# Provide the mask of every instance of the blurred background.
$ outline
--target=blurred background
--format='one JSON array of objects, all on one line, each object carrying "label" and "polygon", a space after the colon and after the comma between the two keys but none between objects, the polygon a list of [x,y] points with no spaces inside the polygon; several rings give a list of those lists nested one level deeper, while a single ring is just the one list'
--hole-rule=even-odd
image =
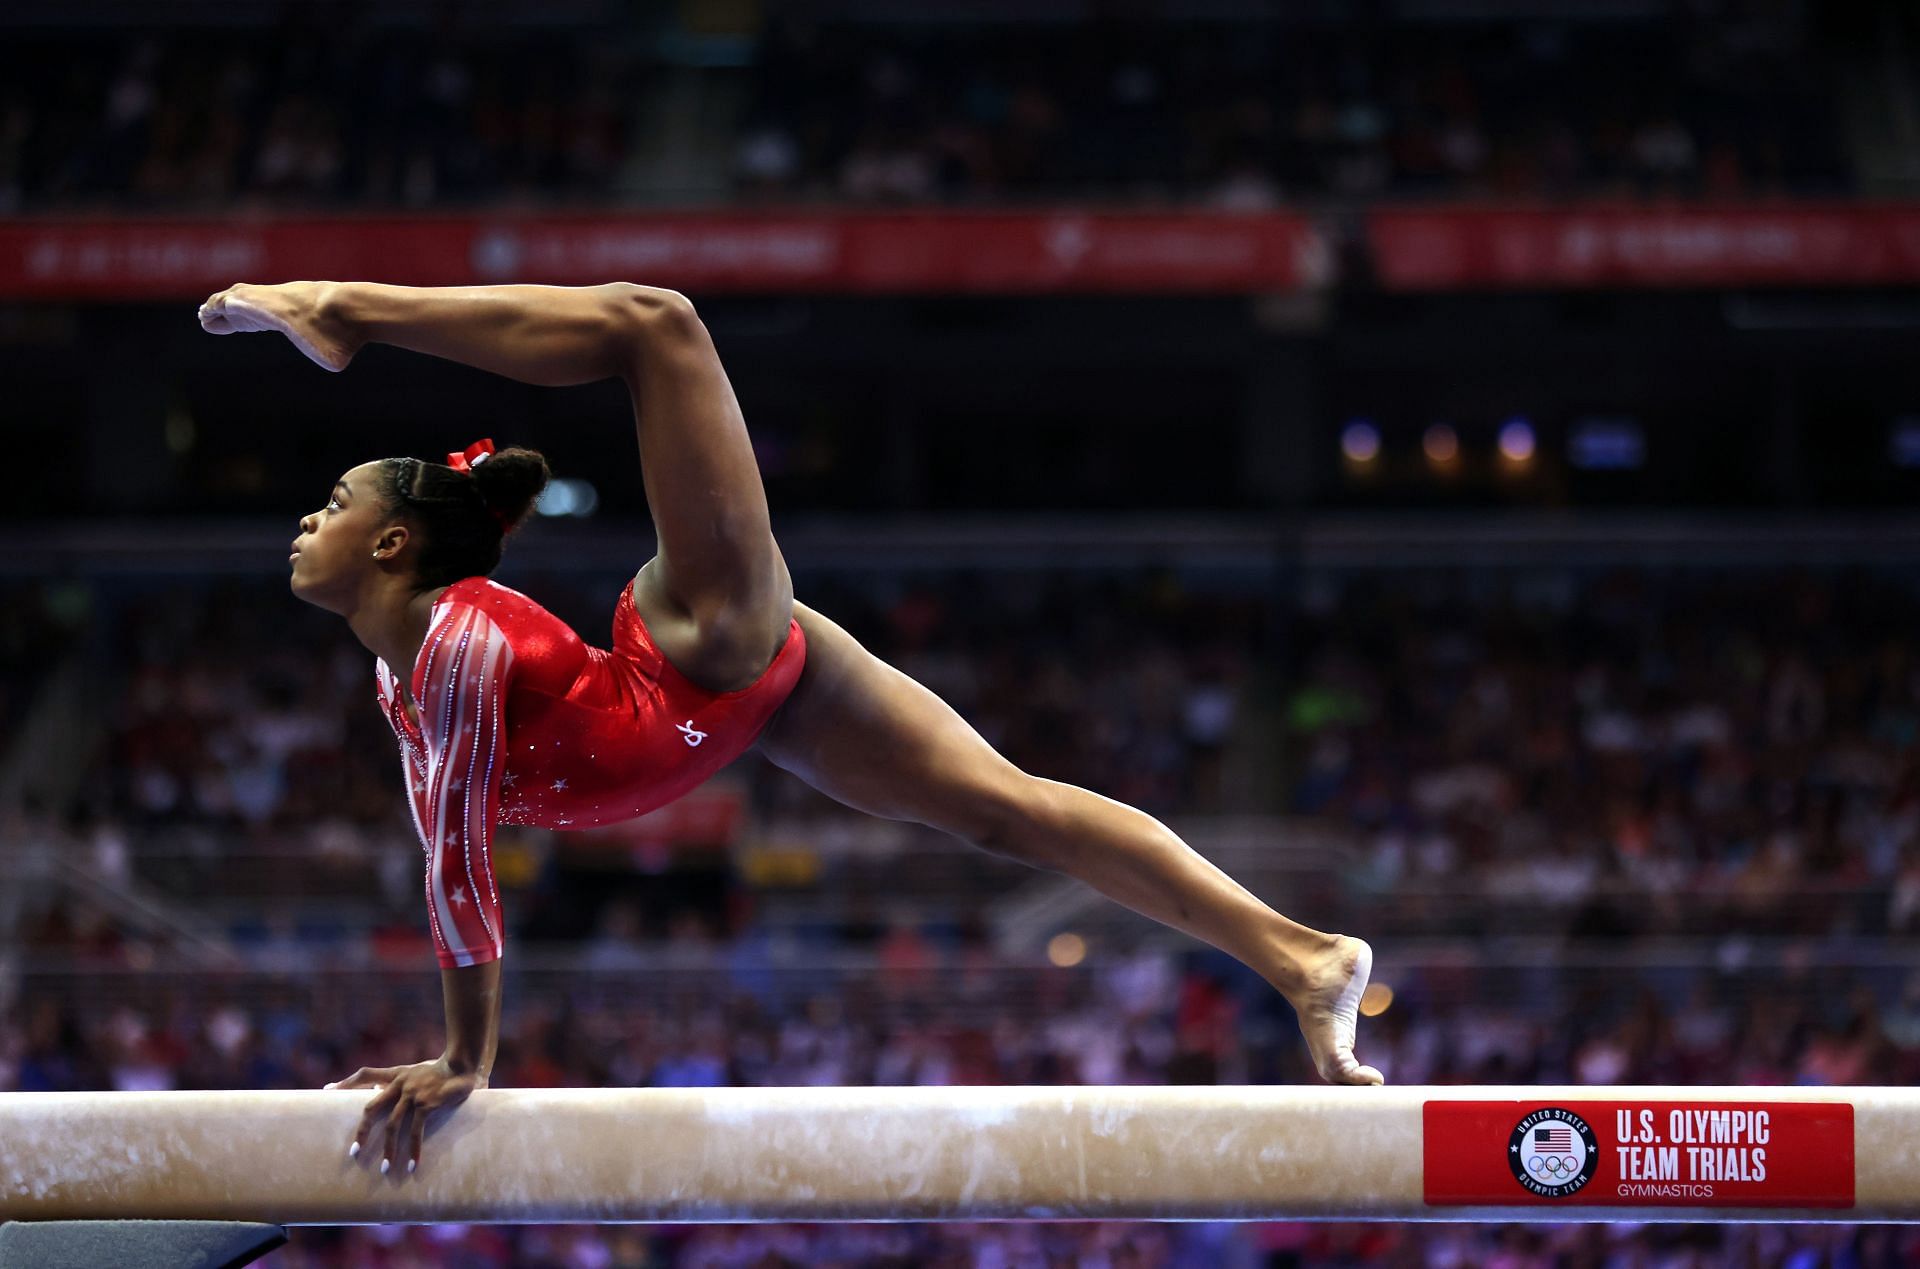
[{"label": "blurred background", "polygon": [[[560,477],[497,573],[605,646],[616,596],[653,549],[623,389],[539,390],[378,347],[329,377],[279,339],[206,339],[192,306],[232,281],[351,277],[414,284],[652,282],[694,296],[743,401],[798,594],[947,699],[1020,766],[1142,806],[1289,915],[1371,939],[1380,955],[1360,1052],[1395,1082],[1906,1083],[1920,1076],[1920,570],[1920,18],[1901,0],[809,0],[377,2],[14,0],[0,8],[0,424],[13,459],[0,517],[0,1090],[308,1087],[440,1048],[443,1016],[392,737],[375,706],[370,656],[338,621],[289,597],[282,544],[342,469],[385,454],[439,455],[483,435],[544,449]],[[511,929],[498,1085],[1270,1083],[1313,1079],[1288,1008],[1252,972],[1069,881],[832,805],[751,755],[681,804],[594,834],[502,830],[494,852]],[[268,1266],[721,1266],[1868,1265],[1920,1263],[1920,1239],[1886,1228],[1040,1224],[300,1230]]]}]

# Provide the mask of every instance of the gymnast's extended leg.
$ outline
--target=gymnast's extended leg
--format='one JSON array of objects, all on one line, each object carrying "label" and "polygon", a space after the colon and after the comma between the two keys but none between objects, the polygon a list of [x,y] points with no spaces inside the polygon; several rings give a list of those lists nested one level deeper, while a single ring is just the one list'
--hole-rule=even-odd
[{"label": "gymnast's extended leg", "polygon": [[767,758],[847,806],[884,818],[928,824],[998,854],[1075,877],[1128,907],[1222,949],[1257,971],[1294,1005],[1318,1072],[1332,1083],[1381,1083],[1380,1073],[1355,1061],[1353,1047],[1358,1001],[1371,969],[1371,951],[1362,940],[1315,932],[1270,909],[1150,815],[1082,788],[1028,775],[1011,764],[932,691],[870,653],[838,625],[796,601],[794,609],[808,640],[808,658],[800,682],[758,741]]}]

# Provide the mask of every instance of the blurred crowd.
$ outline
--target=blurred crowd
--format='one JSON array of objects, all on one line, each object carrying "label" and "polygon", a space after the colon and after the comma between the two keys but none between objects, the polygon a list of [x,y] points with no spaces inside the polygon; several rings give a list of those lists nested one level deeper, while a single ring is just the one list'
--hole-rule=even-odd
[{"label": "blurred crowd", "polygon": [[1293,740],[1292,808],[1358,833],[1364,855],[1359,877],[1366,892],[1405,900],[1408,923],[1470,931],[1481,918],[1460,890],[1502,895],[1520,918],[1575,936],[1621,939],[1644,934],[1901,935],[1920,927],[1920,664],[1912,650],[1920,593],[1902,573],[1687,570],[1563,572],[1408,576],[1309,584],[1293,634],[1286,716]]},{"label": "blurred crowd", "polygon": [[[977,940],[895,937],[867,958],[813,957],[753,939],[666,956],[587,956],[563,969],[512,960],[496,1082],[504,1086],[645,1086],[947,1084],[1221,1084],[1311,1082],[1311,1070],[1285,1002],[1249,970],[1209,949],[1182,961],[1158,951],[1108,953],[1072,969],[1004,957]],[[1362,1055],[1397,1084],[1905,1084],[1920,1079],[1920,974],[1907,968],[1831,963],[1807,945],[1735,967],[1669,963],[1591,968],[1576,961],[1515,967],[1494,954],[1450,964],[1411,962],[1385,944],[1360,1035]],[[361,1065],[424,1059],[443,1041],[439,999],[420,974],[424,956],[405,966],[330,963],[304,982],[296,965],[210,972],[146,969],[132,959],[65,968],[0,963],[0,1087],[25,1089],[315,1087]]]},{"label": "blurred crowd", "polygon": [[0,45],[0,211],[175,209],[419,207],[590,196],[604,199],[628,143],[629,98],[645,66],[590,38],[502,30],[489,39],[440,40],[431,32],[390,26],[369,30],[319,12],[275,31],[211,30],[37,32]]},{"label": "blurred crowd", "polygon": [[257,1262],[265,1269],[424,1269],[520,1266],[530,1269],[965,1269],[1354,1269],[1361,1266],[1451,1269],[1901,1269],[1920,1261],[1920,1234],[1907,1227],[1583,1225],[1183,1224],[1143,1222],[1021,1223],[935,1225],[799,1225],[672,1227],[379,1227],[349,1230],[295,1230],[291,1247]]},{"label": "blurred crowd", "polygon": [[738,173],[753,193],[863,202],[962,201],[1081,195],[1154,203],[1177,201],[1249,210],[1329,195],[1549,196],[1571,194],[1739,197],[1793,190],[1844,188],[1847,177],[1827,79],[1787,5],[1742,5],[1712,19],[1605,26],[1531,20],[1453,25],[1392,22],[1252,28],[1223,23],[969,30],[963,34],[789,24],[776,27],[755,64],[755,103],[739,149]]},{"label": "blurred crowd", "polygon": [[668,99],[648,91],[670,72],[700,77],[706,87],[677,99],[732,120],[699,143],[730,150],[733,190],[741,198],[872,204],[1062,199],[1253,208],[1331,196],[1681,195],[1720,198],[1848,190],[1851,178],[1835,102],[1841,69],[1825,62],[1795,3],[1696,5],[1630,22],[1302,22],[1273,25],[1168,22],[941,26],[813,22],[779,15],[727,45],[728,54],[671,65],[668,40],[647,32],[443,26],[433,30],[298,16],[278,31],[35,32],[0,49],[0,213],[94,208],[439,207],[713,196],[702,177],[634,162],[685,118],[658,117]]}]

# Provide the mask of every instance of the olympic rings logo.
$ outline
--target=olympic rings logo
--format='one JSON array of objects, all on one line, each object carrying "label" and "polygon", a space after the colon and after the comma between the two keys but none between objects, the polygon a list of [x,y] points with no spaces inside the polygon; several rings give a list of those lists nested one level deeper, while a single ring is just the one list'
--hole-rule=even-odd
[{"label": "olympic rings logo", "polygon": [[1577,1114],[1562,1107],[1546,1106],[1530,1111],[1519,1119],[1509,1136],[1506,1160],[1514,1180],[1531,1193],[1548,1198],[1562,1198],[1580,1191],[1594,1176],[1599,1159],[1598,1141],[1588,1122]]}]

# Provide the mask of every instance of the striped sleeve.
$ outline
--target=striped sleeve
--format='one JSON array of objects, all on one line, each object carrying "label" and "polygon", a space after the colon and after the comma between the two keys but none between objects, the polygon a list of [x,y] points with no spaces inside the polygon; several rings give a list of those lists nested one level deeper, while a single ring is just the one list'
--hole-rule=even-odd
[{"label": "striped sleeve", "polygon": [[504,700],[514,656],[503,630],[480,609],[464,605],[452,609],[432,630],[420,697],[421,728],[427,747],[424,776],[415,803],[416,826],[423,842],[430,923],[440,966],[447,968],[481,964],[498,959],[504,950],[501,911],[491,863],[491,837],[501,809],[501,777],[506,761]]}]

